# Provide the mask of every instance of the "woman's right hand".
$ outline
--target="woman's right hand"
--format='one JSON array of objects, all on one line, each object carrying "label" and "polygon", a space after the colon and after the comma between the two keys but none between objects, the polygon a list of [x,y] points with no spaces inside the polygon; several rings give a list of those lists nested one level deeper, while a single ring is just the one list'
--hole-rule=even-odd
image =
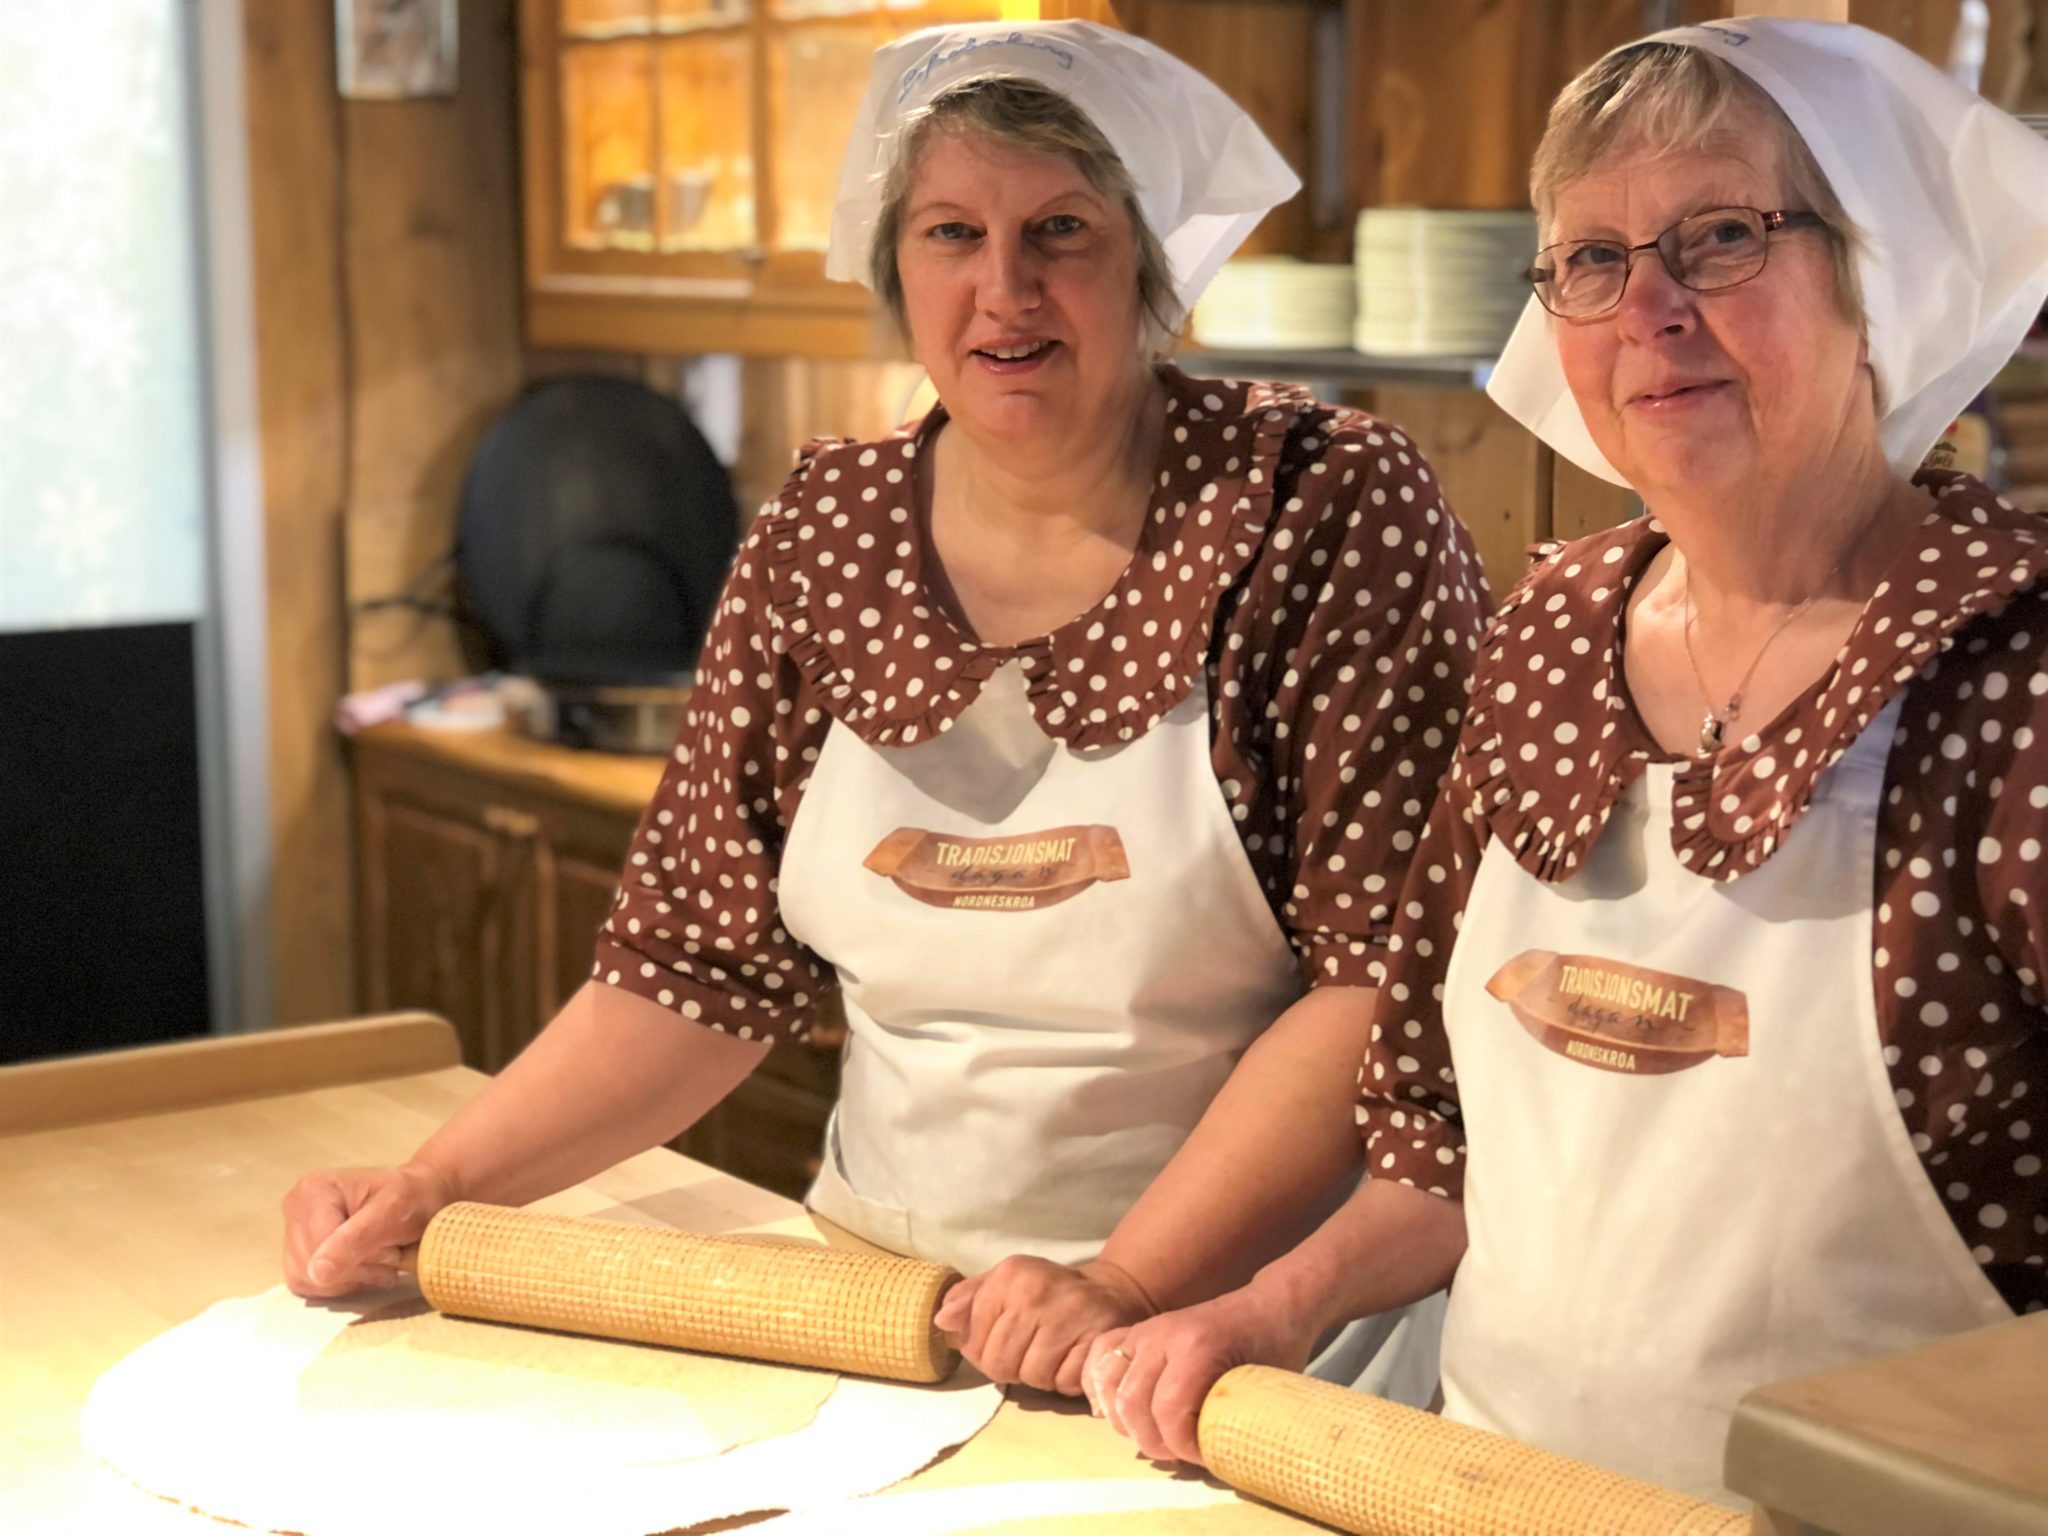
[{"label": "woman's right hand", "polygon": [[323,1170],[303,1176],[284,1199],[284,1275],[289,1290],[308,1298],[333,1298],[395,1282],[400,1249],[418,1242],[432,1216],[456,1197],[445,1174],[417,1161],[400,1167]]}]

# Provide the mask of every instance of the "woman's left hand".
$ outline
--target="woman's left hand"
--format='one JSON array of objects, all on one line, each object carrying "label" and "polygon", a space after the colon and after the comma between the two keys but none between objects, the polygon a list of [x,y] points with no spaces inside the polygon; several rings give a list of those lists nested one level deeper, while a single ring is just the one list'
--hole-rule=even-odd
[{"label": "woman's left hand", "polygon": [[1132,1327],[1099,1334],[1090,1352],[1083,1380],[1092,1410],[1137,1445],[1140,1453],[1155,1461],[1180,1461],[1201,1465],[1197,1428],[1202,1403],[1218,1379],[1234,1366],[1261,1363],[1299,1372],[1309,1360],[1316,1335],[1312,1326],[1262,1296],[1254,1285],[1181,1310],[1161,1314]]},{"label": "woman's left hand", "polygon": [[1072,1267],[1033,1257],[1014,1256],[977,1275],[961,1280],[947,1292],[935,1317],[936,1325],[959,1340],[963,1356],[990,1379],[1079,1396],[1090,1343],[1105,1330],[1125,1327],[1151,1316],[1156,1310],[1136,1281],[1119,1267],[1100,1260]]}]

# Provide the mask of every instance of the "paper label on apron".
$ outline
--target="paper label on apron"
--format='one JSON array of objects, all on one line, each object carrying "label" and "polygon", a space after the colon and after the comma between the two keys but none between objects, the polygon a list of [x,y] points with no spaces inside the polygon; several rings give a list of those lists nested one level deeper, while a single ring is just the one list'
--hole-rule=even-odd
[{"label": "paper label on apron", "polygon": [[1502,966],[1487,984],[1487,992],[1506,1005],[1531,1036],[1552,1051],[1582,1065],[1623,1074],[1664,1074],[1696,1066],[1717,1056],[1738,1057],[1749,1054],[1749,1018],[1746,994],[1733,988],[1598,957],[1530,949]]},{"label": "paper label on apron", "polygon": [[956,836],[906,827],[888,834],[863,861],[868,870],[891,879],[905,894],[932,906],[972,910],[1027,911],[1052,906],[1074,897],[1098,882],[1129,879],[1130,867],[1121,838],[1114,827],[1078,824],[1025,835],[989,838]]}]

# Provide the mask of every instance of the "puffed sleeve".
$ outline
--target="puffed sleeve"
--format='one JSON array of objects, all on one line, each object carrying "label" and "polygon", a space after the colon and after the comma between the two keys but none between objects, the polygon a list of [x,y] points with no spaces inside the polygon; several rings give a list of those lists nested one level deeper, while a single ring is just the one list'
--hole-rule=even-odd
[{"label": "puffed sleeve", "polygon": [[1971,777],[1960,773],[1958,831],[1967,835],[1972,812],[1984,822],[1974,847],[1980,908],[2008,967],[2035,1004],[2029,1021],[2036,1032],[2048,1034],[2048,1012],[2040,1004],[2048,974],[2048,631],[2048,596],[2036,592],[2014,605],[2014,618],[2003,626],[2002,664],[1987,671],[1976,693],[1974,739],[1961,756],[1982,770],[1995,762],[2001,770],[1976,795]]},{"label": "puffed sleeve", "polygon": [[1462,915],[1476,878],[1483,851],[1483,824],[1472,813],[1470,792],[1453,769],[1436,801],[1408,871],[1386,957],[1385,978],[1378,996],[1366,1055],[1360,1069],[1357,1118],[1369,1176],[1387,1178],[1451,1199],[1461,1196],[1466,1150],[1449,1041],[1443,1018],[1444,983]]},{"label": "puffed sleeve", "polygon": [[808,1032],[813,1001],[833,982],[830,967],[790,936],[780,921],[777,893],[779,861],[800,775],[815,752],[792,737],[808,711],[798,707],[802,678],[774,641],[767,590],[766,538],[776,507],[771,502],[742,545],[720,601],[698,668],[697,681],[671,759],[636,832],[614,909],[599,935],[593,976],[719,1030],[757,1041],[801,1037]]},{"label": "puffed sleeve", "polygon": [[1276,485],[1276,518],[1240,609],[1247,666],[1226,674],[1225,696],[1241,675],[1251,705],[1247,727],[1262,738],[1277,797],[1275,831],[1287,843],[1279,866],[1285,887],[1279,910],[1309,985],[1377,986],[1400,891],[1459,732],[1470,674],[1489,606],[1485,578],[1468,532],[1451,513],[1420,450],[1396,428],[1348,410],[1322,422],[1288,447]]}]

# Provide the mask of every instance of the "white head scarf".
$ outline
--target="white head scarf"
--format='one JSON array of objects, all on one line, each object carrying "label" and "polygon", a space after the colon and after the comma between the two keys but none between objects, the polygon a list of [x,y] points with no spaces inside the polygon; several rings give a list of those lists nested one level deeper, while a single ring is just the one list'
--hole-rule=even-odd
[{"label": "white head scarf", "polygon": [[870,245],[887,176],[899,147],[907,117],[964,80],[1001,77],[1030,79],[1067,96],[1104,136],[1131,175],[1144,218],[1165,249],[1178,301],[1187,309],[1266,212],[1298,191],[1299,180],[1251,118],[1203,75],[1146,41],[1090,22],[1059,21],[1038,23],[990,23],[927,28],[886,45],[875,54],[870,83],[846,150],[832,218],[825,273],[834,280],[869,282]]},{"label": "white head scarf", "polygon": [[[1744,19],[1664,31],[1647,40],[1699,48],[1725,60],[1768,94],[1790,119],[1866,240],[1857,262],[1867,318],[1870,353],[1884,408],[1879,430],[1887,460],[1900,473],[1910,475],[1949,424],[2010,357],[2048,297],[2048,143],[1902,46],[1857,25],[1798,20]],[[1488,385],[1493,399],[1567,459],[1615,483],[1627,484],[1595,445],[1565,381],[1546,314],[1532,297]]]}]

